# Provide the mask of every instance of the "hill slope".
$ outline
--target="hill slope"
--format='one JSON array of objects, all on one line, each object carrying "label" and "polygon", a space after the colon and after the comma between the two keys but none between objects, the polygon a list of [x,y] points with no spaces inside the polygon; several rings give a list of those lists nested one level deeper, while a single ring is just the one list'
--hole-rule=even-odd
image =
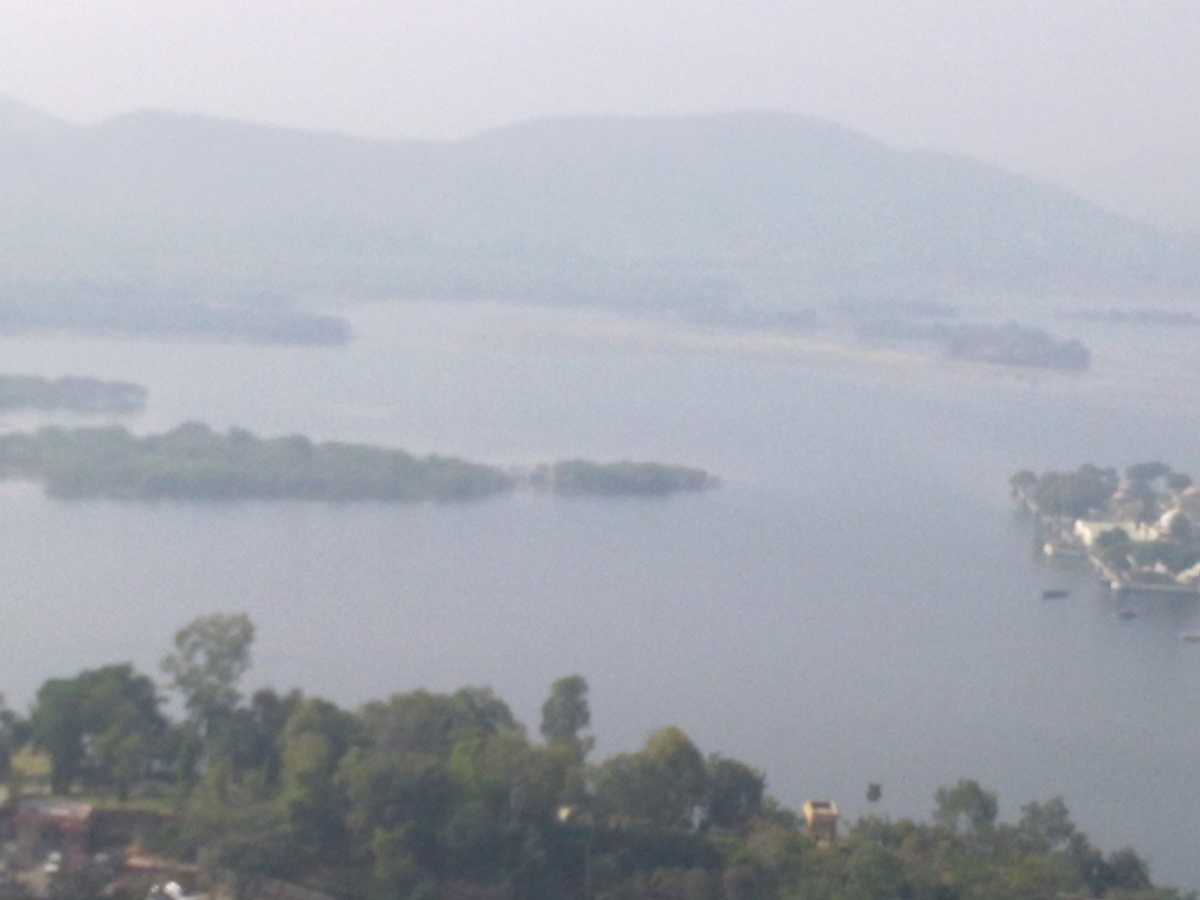
[{"label": "hill slope", "polygon": [[59,297],[102,287],[157,296],[202,295],[236,299],[268,292],[322,296],[478,296],[611,304],[756,303],[790,305],[852,294],[908,296],[965,292],[1131,294],[1200,294],[1200,259],[1187,241],[1102,210],[1065,191],[960,157],[898,150],[830,123],[788,115],[750,114],[676,118],[573,118],[530,122],[455,142],[378,142],[158,112],[137,113],[87,127],[5,127],[9,117],[0,108],[0,285],[10,297]]}]

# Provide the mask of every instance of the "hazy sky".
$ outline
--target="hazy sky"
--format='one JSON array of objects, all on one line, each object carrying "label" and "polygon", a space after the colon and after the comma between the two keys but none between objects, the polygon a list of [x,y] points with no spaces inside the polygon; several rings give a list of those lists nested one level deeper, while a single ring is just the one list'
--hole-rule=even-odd
[{"label": "hazy sky", "polygon": [[91,120],[142,106],[164,107],[383,136],[452,136],[530,116],[570,112],[675,112],[770,107],[827,116],[894,142],[960,150],[1021,169],[1061,177],[1102,168],[1132,156],[1200,150],[1200,121],[1192,95],[1200,75],[1200,3],[1195,0],[967,0],[909,0],[902,2],[771,0],[600,0],[324,0],[194,0],[0,0],[0,92],[73,120]]}]

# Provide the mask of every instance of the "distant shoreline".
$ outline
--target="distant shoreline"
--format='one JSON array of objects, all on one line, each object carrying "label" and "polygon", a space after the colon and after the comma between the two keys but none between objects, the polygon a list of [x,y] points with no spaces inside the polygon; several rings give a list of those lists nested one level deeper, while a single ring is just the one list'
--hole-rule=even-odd
[{"label": "distant shoreline", "polygon": [[115,297],[103,290],[92,291],[80,288],[63,297],[51,296],[28,300],[0,302],[0,338],[34,334],[61,334],[84,337],[117,337],[152,341],[189,340],[308,347],[342,347],[353,338],[348,320],[337,316],[312,313],[286,306],[170,300],[137,292]]},{"label": "distant shoreline", "polygon": [[64,411],[82,414],[130,414],[145,410],[148,392],[142,385],[121,381],[108,381],[82,376],[65,376],[53,379],[30,375],[0,374],[0,411],[32,410],[49,412]]}]

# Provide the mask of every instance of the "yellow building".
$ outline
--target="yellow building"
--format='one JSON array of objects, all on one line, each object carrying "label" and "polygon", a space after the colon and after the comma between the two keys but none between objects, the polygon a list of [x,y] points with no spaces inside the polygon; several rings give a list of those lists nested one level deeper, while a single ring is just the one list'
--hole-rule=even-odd
[{"label": "yellow building", "polygon": [[820,843],[831,843],[837,840],[839,813],[837,805],[831,801],[814,800],[803,803],[803,815],[808,834]]}]

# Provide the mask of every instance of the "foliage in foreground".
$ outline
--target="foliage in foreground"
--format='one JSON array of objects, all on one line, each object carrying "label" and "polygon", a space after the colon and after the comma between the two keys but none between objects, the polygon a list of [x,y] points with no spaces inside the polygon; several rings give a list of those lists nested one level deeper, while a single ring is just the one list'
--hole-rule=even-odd
[{"label": "foliage in foreground", "polygon": [[[1145,862],[1129,848],[1104,855],[1075,827],[1061,798],[1027,804],[1014,824],[997,821],[997,797],[972,780],[939,789],[929,824],[870,815],[854,824],[832,845],[812,840],[795,816],[765,793],[765,775],[740,761],[700,751],[682,729],[668,726],[650,735],[642,748],[593,763],[587,681],[577,674],[554,682],[542,710],[541,741],[531,739],[505,702],[488,688],[466,687],[449,694],[410,690],[350,711],[317,697],[262,689],[246,699],[238,688],[249,664],[254,628],[243,614],[201,617],[180,631],[162,666],[187,715],[181,722],[166,719],[152,681],[128,665],[112,665],[45,682],[27,720],[7,710],[0,717],[0,761],[11,776],[10,758],[28,740],[51,758],[51,787],[60,794],[87,792],[89,797],[152,794],[173,798],[174,813],[144,839],[156,850],[200,862],[206,872],[247,884],[260,877],[281,878],[352,900],[384,898],[528,898],[532,900],[765,900],[903,898],[907,900],[1014,900],[1021,898],[1101,897],[1111,900],[1170,900],[1179,894],[1153,886]],[[866,797],[873,807],[883,797],[883,785],[869,784]]]}]

